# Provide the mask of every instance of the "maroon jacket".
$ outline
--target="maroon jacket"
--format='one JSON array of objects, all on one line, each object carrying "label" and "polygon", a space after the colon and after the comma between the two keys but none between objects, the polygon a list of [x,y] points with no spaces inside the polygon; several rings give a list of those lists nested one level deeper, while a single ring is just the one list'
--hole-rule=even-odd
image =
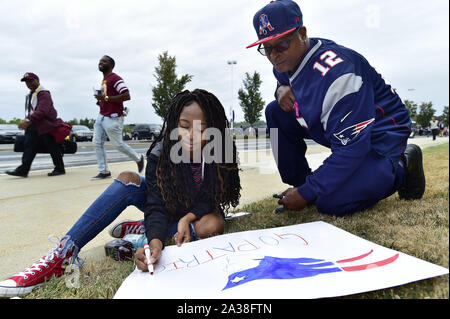
[{"label": "maroon jacket", "polygon": [[[47,133],[53,130],[61,125],[60,121],[57,117],[57,112],[53,105],[53,102],[49,91],[43,90],[37,93],[37,104],[33,112],[26,117],[32,122],[35,123],[37,130],[40,135]],[[28,97],[27,102],[28,112],[31,109],[29,101],[30,100]]]}]

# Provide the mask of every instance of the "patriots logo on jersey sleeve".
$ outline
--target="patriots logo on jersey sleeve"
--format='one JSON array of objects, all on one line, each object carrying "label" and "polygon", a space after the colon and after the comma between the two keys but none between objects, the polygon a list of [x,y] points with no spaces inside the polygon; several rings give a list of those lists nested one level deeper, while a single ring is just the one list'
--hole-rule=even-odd
[{"label": "patriots logo on jersey sleeve", "polygon": [[354,138],[359,135],[359,133],[375,120],[374,118],[368,120],[351,126],[346,128],[339,132],[333,134],[341,143],[343,145],[347,145],[348,142]]}]

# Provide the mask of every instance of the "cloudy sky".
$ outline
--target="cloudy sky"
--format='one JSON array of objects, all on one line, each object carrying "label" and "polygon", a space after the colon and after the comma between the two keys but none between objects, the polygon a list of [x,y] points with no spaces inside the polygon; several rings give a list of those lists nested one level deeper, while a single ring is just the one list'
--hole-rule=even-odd
[{"label": "cloudy sky", "polygon": [[[193,80],[187,85],[188,89],[203,88],[215,93],[229,112],[231,106],[235,110],[237,122],[243,120],[243,114],[238,104],[237,91],[241,86],[244,73],[258,71],[262,78],[261,92],[266,103],[272,101],[275,83],[269,62],[254,49],[244,47],[257,39],[252,24],[253,14],[269,1],[263,0],[128,0],[81,0],[75,1],[57,0],[0,0],[0,117],[7,120],[24,117],[24,99],[27,89],[20,79],[25,72],[30,71],[39,75],[42,85],[50,90],[59,115],[65,120],[76,118],[96,118],[98,110],[92,95],[92,88],[100,86],[102,75],[98,70],[98,61],[105,53],[116,59],[115,72],[122,76],[130,89],[132,100],[124,104],[132,110],[124,123],[148,122],[162,123],[151,107],[151,87],[156,84],[154,73],[158,55],[165,51],[177,58],[177,74],[193,74]],[[322,0],[298,0],[309,36],[327,38],[360,52],[394,87],[402,98],[417,102],[432,101],[439,116],[445,105],[449,105],[449,2],[445,0],[344,0],[340,1]],[[231,67],[226,61],[236,60],[237,64]]]}]

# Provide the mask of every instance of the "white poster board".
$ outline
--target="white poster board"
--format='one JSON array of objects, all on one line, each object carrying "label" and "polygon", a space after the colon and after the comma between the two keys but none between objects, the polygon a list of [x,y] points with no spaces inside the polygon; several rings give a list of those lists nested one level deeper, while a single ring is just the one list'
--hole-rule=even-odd
[{"label": "white poster board", "polygon": [[276,299],[333,297],[371,291],[400,285],[436,276],[448,274],[448,269],[384,247],[358,237],[324,222],[314,222],[284,227],[227,234],[185,244],[181,247],[169,246],[164,249],[161,258],[155,267],[155,275],[135,269],[126,279],[116,293],[115,298],[190,299],[210,299],[265,298]]}]

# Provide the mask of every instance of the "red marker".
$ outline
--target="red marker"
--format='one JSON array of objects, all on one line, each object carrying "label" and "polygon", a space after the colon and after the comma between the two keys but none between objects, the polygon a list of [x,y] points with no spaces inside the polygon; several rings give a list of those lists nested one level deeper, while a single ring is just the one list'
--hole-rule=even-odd
[{"label": "red marker", "polygon": [[150,261],[150,254],[151,256],[149,245],[147,244],[145,244],[144,247],[145,254],[147,261],[148,270],[151,275],[153,275],[154,271],[154,269],[153,265]]}]

